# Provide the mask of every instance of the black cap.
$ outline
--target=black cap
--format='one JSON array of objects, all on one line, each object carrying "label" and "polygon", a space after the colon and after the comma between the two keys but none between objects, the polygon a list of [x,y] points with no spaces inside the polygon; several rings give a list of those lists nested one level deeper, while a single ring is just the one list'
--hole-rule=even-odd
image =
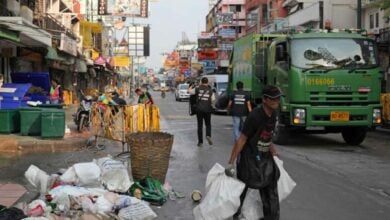
[{"label": "black cap", "polygon": [[265,96],[266,96],[270,98],[277,98],[281,96],[282,96],[282,94],[278,87],[272,85],[268,85],[264,87],[262,91],[264,97]]}]

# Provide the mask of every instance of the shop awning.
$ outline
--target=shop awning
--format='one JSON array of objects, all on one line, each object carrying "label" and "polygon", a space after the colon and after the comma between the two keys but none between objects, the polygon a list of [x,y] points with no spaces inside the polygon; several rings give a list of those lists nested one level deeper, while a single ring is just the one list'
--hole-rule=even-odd
[{"label": "shop awning", "polygon": [[80,59],[76,59],[75,68],[76,68],[75,71],[78,72],[82,73],[86,73],[88,69],[87,68],[86,61]]},{"label": "shop awning", "polygon": [[22,17],[0,17],[0,25],[5,26],[10,30],[13,31],[20,32],[19,36],[20,38],[20,42],[23,44],[27,46],[34,47],[50,47],[52,44],[52,39],[51,34],[31,23]]},{"label": "shop awning", "polygon": [[57,49],[56,49],[52,47],[48,47],[47,49],[48,51],[45,57],[47,59],[61,61],[65,61],[65,58],[61,57],[58,56]]},{"label": "shop awning", "polygon": [[19,32],[17,32],[9,30],[4,29],[0,29],[0,39],[6,39],[16,42],[20,42]]}]

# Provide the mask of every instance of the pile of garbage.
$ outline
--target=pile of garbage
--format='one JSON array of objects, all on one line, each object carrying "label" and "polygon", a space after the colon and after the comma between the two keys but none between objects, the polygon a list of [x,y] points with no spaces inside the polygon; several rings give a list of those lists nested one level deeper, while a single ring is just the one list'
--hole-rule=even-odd
[{"label": "pile of garbage", "polygon": [[148,177],[138,182],[131,181],[125,164],[109,156],[85,163],[77,163],[65,170],[61,170],[55,174],[49,175],[34,165],[31,165],[25,173],[25,176],[29,182],[40,190],[41,195],[39,199],[35,200],[28,204],[19,204],[18,208],[22,210],[29,219],[38,219],[42,220],[49,219],[102,219],[145,220],[158,218],[156,214],[148,205],[156,205],[160,206],[164,204],[170,192],[164,188],[158,180]]}]

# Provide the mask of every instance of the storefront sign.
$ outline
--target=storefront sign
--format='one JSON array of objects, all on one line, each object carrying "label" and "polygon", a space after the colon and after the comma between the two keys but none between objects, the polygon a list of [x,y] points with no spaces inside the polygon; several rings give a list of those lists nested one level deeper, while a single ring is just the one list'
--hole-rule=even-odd
[{"label": "storefront sign", "polygon": [[235,29],[221,29],[219,33],[219,35],[224,37],[229,36],[229,37],[237,35],[236,34],[236,33]]},{"label": "storefront sign", "polygon": [[233,13],[220,13],[222,14],[217,14],[216,17],[216,24],[219,25],[229,25],[233,24]]},{"label": "storefront sign", "polygon": [[221,44],[220,46],[220,50],[233,50],[233,44]]},{"label": "storefront sign", "polygon": [[206,50],[198,52],[198,60],[213,60],[218,59],[218,52],[213,50]]},{"label": "storefront sign", "polygon": [[144,18],[148,17],[148,0],[99,0],[98,3],[98,14],[101,15],[110,15],[127,16],[144,17]]},{"label": "storefront sign", "polygon": [[61,33],[61,39],[59,51],[60,50],[70,54],[74,56],[77,56],[77,42],[69,37],[63,33]]},{"label": "storefront sign", "polygon": [[42,60],[42,55],[40,54],[27,49],[21,48],[19,57],[24,60],[26,61],[35,62],[41,62]]},{"label": "storefront sign", "polygon": [[130,65],[130,60],[128,56],[115,56],[114,58],[113,56],[114,66],[119,67],[126,67]]},{"label": "storefront sign", "polygon": [[203,49],[204,48],[217,48],[217,39],[213,38],[208,38],[210,39],[198,39],[198,47]]},{"label": "storefront sign", "polygon": [[216,68],[216,61],[214,60],[204,60],[200,62],[204,63],[203,64],[203,67],[204,71],[214,69]]}]

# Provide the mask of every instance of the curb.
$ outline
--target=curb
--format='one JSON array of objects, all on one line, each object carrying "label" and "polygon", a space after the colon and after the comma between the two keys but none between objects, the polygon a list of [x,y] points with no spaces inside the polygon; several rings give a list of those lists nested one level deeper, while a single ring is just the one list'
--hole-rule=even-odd
[{"label": "curb", "polygon": [[86,145],[89,137],[79,137],[65,136],[64,139],[56,140],[48,140],[40,139],[37,137],[33,137],[13,135],[5,135],[0,137],[0,154],[9,156],[18,155],[29,153],[54,153],[58,152],[60,153],[65,152],[69,152],[77,150]]}]

